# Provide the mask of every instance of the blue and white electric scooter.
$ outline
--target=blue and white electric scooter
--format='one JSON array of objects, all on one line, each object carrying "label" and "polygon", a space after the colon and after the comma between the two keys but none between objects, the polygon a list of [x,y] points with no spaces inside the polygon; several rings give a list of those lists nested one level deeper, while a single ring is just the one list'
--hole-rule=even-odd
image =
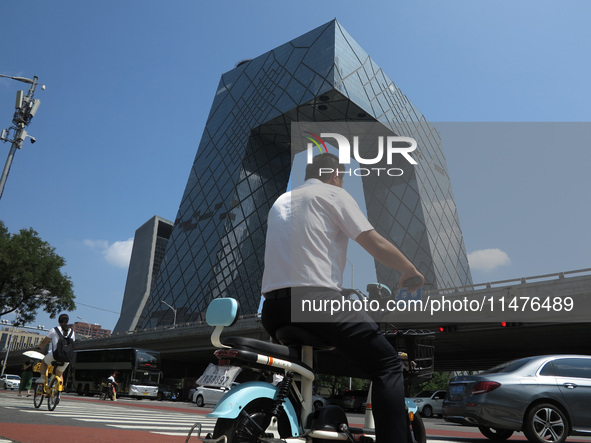
[{"label": "blue and white electric scooter", "polygon": [[[267,382],[253,381],[240,384],[225,394],[211,413],[207,417],[217,419],[214,431],[204,438],[198,435],[204,443],[224,442],[229,443],[306,443],[330,441],[342,441],[368,443],[375,442],[375,437],[371,404],[371,389],[368,397],[363,428],[350,427],[345,413],[339,406],[331,405],[313,410],[313,355],[315,350],[329,350],[331,347],[306,331],[292,325],[281,328],[277,331],[277,337],[284,345],[243,337],[221,337],[222,329],[234,325],[238,316],[238,302],[231,298],[220,298],[212,300],[206,313],[206,323],[215,327],[210,340],[219,349],[214,353],[220,362],[247,367],[267,373],[275,373],[283,376],[283,381],[277,386]],[[409,443],[426,443],[425,428],[415,403],[406,399],[409,434]],[[301,347],[300,355],[295,346]],[[380,289],[387,287],[379,284]]]}]

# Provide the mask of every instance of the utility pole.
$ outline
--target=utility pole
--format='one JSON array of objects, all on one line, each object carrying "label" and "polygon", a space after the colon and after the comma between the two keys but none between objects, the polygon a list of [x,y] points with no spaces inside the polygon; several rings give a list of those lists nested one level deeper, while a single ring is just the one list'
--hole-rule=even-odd
[{"label": "utility pole", "polygon": [[[0,74],[1,78],[8,78],[25,83],[31,84],[28,92],[25,96],[23,90],[17,91],[15,106],[15,111],[12,122],[12,127],[2,130],[0,134],[0,140],[4,142],[11,142],[11,148],[0,179],[0,199],[1,199],[13,159],[17,149],[21,149],[24,141],[29,136],[31,143],[35,143],[36,139],[28,135],[25,129],[29,124],[40,106],[40,100],[33,97],[37,84],[38,77],[34,76],[33,79],[9,76]],[[45,90],[45,85],[42,85],[42,89]],[[13,131],[12,139],[10,135]]]},{"label": "utility pole", "polygon": [[0,373],[0,376],[4,375],[7,363],[13,336],[16,328],[16,324],[13,324],[9,335],[8,344],[7,344],[5,357],[3,361],[2,366]]},{"label": "utility pole", "polygon": [[[9,353],[11,349],[13,336],[15,331],[17,327],[18,322],[15,321],[12,325],[12,328],[9,337],[5,355],[0,372],[0,376],[4,375],[8,361]],[[38,330],[45,331],[44,326],[39,325],[35,328],[22,325],[21,328],[26,329],[34,329]],[[7,325],[10,323],[5,320],[1,320],[1,325]]]}]

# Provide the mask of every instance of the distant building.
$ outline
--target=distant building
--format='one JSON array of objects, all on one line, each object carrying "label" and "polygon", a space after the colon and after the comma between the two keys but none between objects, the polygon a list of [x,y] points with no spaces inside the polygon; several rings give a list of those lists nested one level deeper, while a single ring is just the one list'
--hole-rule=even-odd
[{"label": "distant building", "polygon": [[[172,222],[158,216],[154,216],[142,226],[136,230],[121,310],[120,317],[113,331],[114,333],[135,330],[150,294],[164,256],[165,250],[173,228]],[[172,325],[172,316],[170,321]]]},{"label": "distant building", "polygon": [[111,330],[102,329],[101,325],[95,324],[90,324],[82,322],[75,322],[72,327],[78,338],[81,336],[85,336],[90,338],[94,338],[109,337],[111,334]]},{"label": "distant building", "polygon": [[0,352],[5,352],[10,345],[10,351],[35,347],[40,343],[45,336],[47,332],[41,332],[31,331],[24,329],[14,328],[14,332],[12,326],[8,326],[0,328]]},{"label": "distant building", "polygon": [[[166,251],[161,264],[154,259],[160,223],[156,217],[137,231],[120,319],[114,331],[141,329],[172,324],[174,315],[177,323],[201,320],[210,301],[219,297],[233,297],[239,300],[242,314],[256,313],[259,303],[264,260],[267,215],[272,204],[287,188],[292,167],[291,124],[317,122],[374,122],[396,126],[396,135],[414,138],[418,144],[419,165],[401,179],[389,176],[385,181],[364,176],[363,185],[368,219],[379,232],[398,246],[426,277],[431,289],[471,285],[472,280],[440,137],[435,129],[405,95],[337,21],[333,20],[256,58],[239,63],[235,68],[222,75],[173,226],[167,226]],[[398,282],[399,273],[376,263],[377,280],[392,287]]]}]

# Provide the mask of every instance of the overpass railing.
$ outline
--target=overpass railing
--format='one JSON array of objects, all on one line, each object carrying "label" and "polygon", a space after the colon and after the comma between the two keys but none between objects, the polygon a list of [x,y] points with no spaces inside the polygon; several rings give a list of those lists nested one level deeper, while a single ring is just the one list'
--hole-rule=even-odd
[{"label": "overpass railing", "polygon": [[548,274],[504,280],[477,284],[430,290],[424,291],[425,295],[444,294],[463,292],[471,290],[475,290],[497,288],[512,286],[517,283],[518,284],[534,283],[535,282],[557,280],[567,278],[567,276],[580,276],[591,275],[591,268],[586,268],[584,269]]},{"label": "overpass railing", "polygon": [[[521,284],[564,279],[564,278],[591,275],[591,268],[554,273],[489,282],[483,283],[424,291],[424,295],[445,294],[474,291],[484,289],[499,288],[512,286],[516,284]],[[121,332],[115,333],[111,335],[113,337],[133,334],[152,333],[158,331],[192,328],[202,326],[206,327],[207,323],[203,320],[183,323],[175,325],[167,325],[138,330]],[[260,314],[247,314],[239,316],[239,320],[256,320],[260,319]]]}]

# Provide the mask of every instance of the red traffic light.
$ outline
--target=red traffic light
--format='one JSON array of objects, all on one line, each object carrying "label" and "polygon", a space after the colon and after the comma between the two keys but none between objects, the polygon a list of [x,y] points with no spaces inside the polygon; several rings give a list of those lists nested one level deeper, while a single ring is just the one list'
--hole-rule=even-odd
[{"label": "red traffic light", "polygon": [[439,332],[453,332],[457,331],[457,326],[455,325],[445,325],[439,327]]}]

